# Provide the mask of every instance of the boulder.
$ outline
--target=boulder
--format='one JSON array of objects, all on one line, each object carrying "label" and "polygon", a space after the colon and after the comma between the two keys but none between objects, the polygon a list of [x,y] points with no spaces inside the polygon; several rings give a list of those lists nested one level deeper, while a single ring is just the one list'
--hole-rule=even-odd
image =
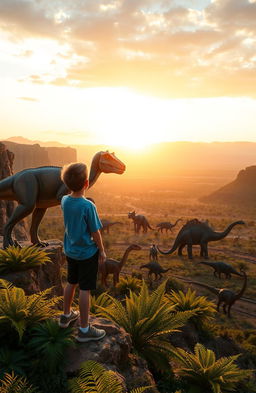
[{"label": "boulder", "polygon": [[[49,245],[44,249],[48,254],[52,262],[50,262],[33,269],[29,269],[25,271],[9,273],[10,274],[0,275],[0,278],[4,279],[13,283],[16,287],[20,287],[24,290],[26,295],[30,295],[44,290],[48,288],[53,287],[52,291],[52,295],[60,296],[63,295],[63,288],[61,276],[61,268],[65,261],[65,256],[63,252],[62,242],[53,240],[54,241],[49,241]],[[31,244],[27,242],[21,242],[21,246],[27,246]],[[2,246],[1,239],[0,240],[0,247]]]},{"label": "boulder", "polygon": [[[136,387],[143,386],[155,385],[153,377],[148,368],[146,361],[131,353],[132,345],[130,336],[123,328],[116,325],[112,322],[106,319],[90,316],[90,323],[97,327],[106,331],[106,335],[102,340],[85,343],[76,343],[74,347],[70,347],[67,351],[66,358],[68,359],[65,371],[66,371],[69,376],[73,376],[77,375],[82,363],[88,360],[93,360],[98,362],[106,368],[115,372],[120,376],[129,389]],[[150,393],[156,393],[159,391],[154,387],[146,391]]]}]

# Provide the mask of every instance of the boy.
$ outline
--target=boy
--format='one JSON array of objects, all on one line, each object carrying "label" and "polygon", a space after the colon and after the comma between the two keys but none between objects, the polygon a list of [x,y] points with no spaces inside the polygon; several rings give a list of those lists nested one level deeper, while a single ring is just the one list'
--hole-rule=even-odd
[{"label": "boy", "polygon": [[65,195],[61,201],[61,206],[63,211],[65,228],[64,243],[64,251],[68,265],[68,271],[67,284],[64,290],[63,313],[60,318],[59,323],[60,327],[67,327],[70,323],[79,317],[79,313],[71,310],[71,306],[77,284],[79,286],[79,299],[80,325],[76,339],[80,342],[85,342],[93,340],[98,340],[104,337],[106,333],[103,329],[97,329],[89,324],[90,294],[90,290],[95,289],[98,269],[103,269],[106,257],[100,231],[102,225],[99,219],[95,205],[84,197],[84,192],[89,186],[87,167],[82,163],[72,163],[63,167],[61,174],[61,178],[64,183],[71,192],[69,195]]}]

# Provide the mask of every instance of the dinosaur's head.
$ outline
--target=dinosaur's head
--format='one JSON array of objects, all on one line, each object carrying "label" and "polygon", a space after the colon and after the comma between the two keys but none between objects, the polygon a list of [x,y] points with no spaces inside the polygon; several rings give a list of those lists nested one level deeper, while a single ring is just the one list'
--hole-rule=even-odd
[{"label": "dinosaur's head", "polygon": [[130,248],[133,250],[141,250],[142,248],[142,247],[136,244],[131,244]]},{"label": "dinosaur's head", "polygon": [[123,174],[126,168],[124,164],[116,157],[114,152],[111,153],[107,151],[103,152],[100,152],[100,155],[98,164],[100,171],[106,173],[110,173]]},{"label": "dinosaur's head", "polygon": [[128,212],[128,218],[134,218],[135,216],[135,211],[131,212]]}]

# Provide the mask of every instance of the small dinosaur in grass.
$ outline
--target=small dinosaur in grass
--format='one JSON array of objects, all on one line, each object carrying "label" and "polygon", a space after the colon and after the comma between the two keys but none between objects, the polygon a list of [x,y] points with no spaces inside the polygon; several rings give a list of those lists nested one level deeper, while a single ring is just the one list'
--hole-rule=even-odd
[{"label": "small dinosaur in grass", "polygon": [[150,247],[149,253],[149,257],[150,261],[157,261],[158,259],[158,252],[156,247],[155,244],[152,244]]},{"label": "small dinosaur in grass", "polygon": [[101,282],[103,286],[108,287],[107,280],[108,275],[111,274],[113,275],[113,283],[114,287],[119,282],[119,278],[120,272],[127,260],[129,253],[133,250],[141,250],[140,246],[136,244],[131,244],[125,251],[121,260],[121,261],[115,260],[117,259],[107,258],[106,260],[101,275]]},{"label": "small dinosaur in grass", "polygon": [[[228,315],[229,319],[231,317],[230,310],[234,303],[242,297],[246,289],[247,285],[247,276],[245,272],[241,270],[241,272],[244,278],[244,282],[242,287],[240,291],[237,294],[231,290],[225,288],[219,289],[209,286],[205,284],[197,283],[197,285],[199,285],[207,289],[213,293],[218,296],[217,310],[219,313],[219,308],[223,303],[223,309],[224,313]],[[227,311],[226,307],[228,307]]]},{"label": "small dinosaur in grass", "polygon": [[225,278],[231,278],[231,274],[234,274],[239,276],[243,276],[243,274],[242,274],[237,271],[230,265],[224,262],[208,262],[204,261],[199,263],[202,264],[212,267],[214,270],[215,271],[213,273],[216,278],[218,273],[218,277],[221,278],[221,273],[225,274]]},{"label": "small dinosaur in grass", "polygon": [[151,275],[154,274],[155,276],[155,280],[157,280],[159,275],[159,278],[162,278],[162,273],[165,273],[171,269],[172,268],[164,269],[163,269],[161,265],[158,262],[154,261],[150,261],[150,262],[141,266],[140,265],[140,269],[145,268],[149,270],[148,275],[149,278],[151,278]]}]

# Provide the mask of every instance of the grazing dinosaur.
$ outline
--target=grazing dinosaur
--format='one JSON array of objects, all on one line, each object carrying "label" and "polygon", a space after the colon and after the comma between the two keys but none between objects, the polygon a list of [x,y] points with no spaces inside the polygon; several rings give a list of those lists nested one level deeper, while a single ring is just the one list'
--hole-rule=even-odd
[{"label": "grazing dinosaur", "polygon": [[242,274],[238,272],[230,265],[224,262],[205,262],[200,262],[200,264],[203,264],[211,267],[215,270],[214,271],[213,273],[216,278],[218,273],[218,277],[221,278],[221,273],[225,274],[225,278],[231,278],[231,274],[234,274],[239,276],[243,276]]},{"label": "grazing dinosaur", "polygon": [[165,255],[173,253],[178,248],[178,255],[182,257],[182,250],[186,245],[189,259],[193,259],[192,250],[192,245],[200,245],[201,249],[200,256],[208,259],[208,242],[221,240],[227,236],[234,226],[239,225],[245,225],[244,221],[237,221],[232,223],[222,232],[215,232],[212,228],[196,219],[187,222],[180,230],[171,249],[167,251],[162,251],[158,246],[157,248],[160,253]]},{"label": "grazing dinosaur", "polygon": [[140,269],[145,268],[149,269],[148,276],[150,278],[152,274],[155,274],[155,279],[156,281],[159,275],[159,278],[162,278],[162,273],[164,273],[170,270],[172,268],[164,269],[163,269],[161,265],[158,262],[154,261],[150,261],[150,262],[144,265],[140,266]]},{"label": "grazing dinosaur", "polygon": [[109,234],[109,230],[111,226],[118,224],[123,225],[123,223],[121,222],[117,222],[119,221],[112,222],[106,219],[101,219],[101,222],[103,226],[101,229],[102,232],[106,232],[105,231]]},{"label": "grazing dinosaur", "polygon": [[101,282],[103,286],[107,287],[107,278],[109,274],[113,274],[113,285],[116,286],[116,285],[119,281],[119,276],[120,272],[126,261],[130,252],[133,250],[141,250],[140,246],[136,244],[132,244],[126,249],[120,262],[119,261],[115,259],[109,258],[106,259],[104,269],[101,274]]},{"label": "grazing dinosaur", "polygon": [[133,220],[134,224],[134,229],[135,233],[139,233],[141,227],[143,229],[143,233],[147,233],[147,230],[148,228],[153,230],[155,229],[151,227],[147,219],[144,215],[137,215],[135,211],[128,213],[128,218]]},{"label": "grazing dinosaur", "polygon": [[[245,272],[241,270],[241,274],[242,273],[244,278],[244,282],[242,287],[240,291],[237,294],[231,290],[223,288],[224,289],[217,289],[212,287],[205,284],[197,284],[209,290],[213,293],[218,296],[217,310],[219,313],[219,309],[221,305],[222,303],[223,305],[223,309],[224,313],[228,315],[229,319],[231,317],[230,312],[231,308],[236,301],[240,299],[243,295],[246,289],[247,283],[247,276]],[[226,310],[226,307],[228,307],[228,310]]]},{"label": "grazing dinosaur", "polygon": [[164,228],[166,232],[166,234],[168,230],[172,231],[172,229],[176,226],[179,221],[181,221],[181,219],[179,219],[173,224],[170,222],[161,222],[155,226],[159,229],[157,230],[162,232],[160,233],[163,233]]},{"label": "grazing dinosaur", "polygon": [[[38,238],[38,227],[48,207],[59,205],[63,196],[70,192],[60,178],[62,167],[48,166],[25,169],[0,181],[0,199],[7,200],[16,200],[18,205],[5,226],[3,237],[3,247],[5,248],[11,245],[18,245],[18,243],[12,239],[11,233],[15,224],[31,213],[32,213],[32,220],[30,230],[31,242],[37,245],[44,246],[48,244],[43,242]],[[101,173],[113,173],[122,174],[125,170],[125,165],[112,153],[99,151],[93,158],[91,163],[89,179],[89,188],[94,185]]]},{"label": "grazing dinosaur", "polygon": [[158,259],[158,252],[156,247],[155,244],[152,244],[152,246],[150,246],[149,255],[150,261],[157,261]]}]

